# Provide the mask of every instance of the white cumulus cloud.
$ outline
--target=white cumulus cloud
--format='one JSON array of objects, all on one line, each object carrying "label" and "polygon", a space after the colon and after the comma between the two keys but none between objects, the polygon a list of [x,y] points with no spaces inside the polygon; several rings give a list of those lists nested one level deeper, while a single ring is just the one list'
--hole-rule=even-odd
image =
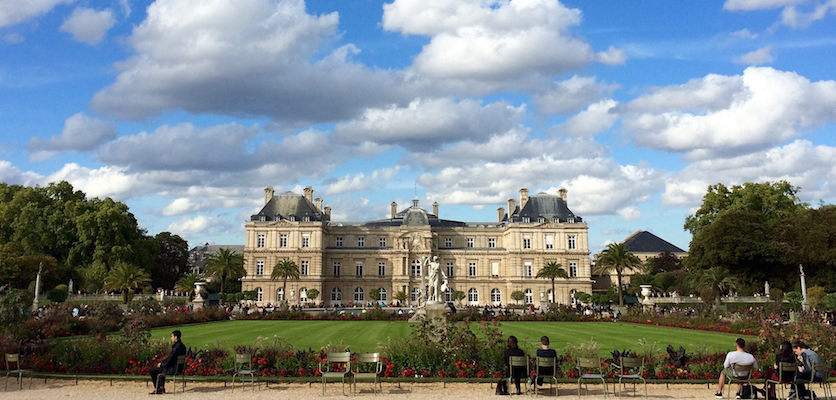
[{"label": "white cumulus cloud", "polygon": [[773,62],[775,58],[772,53],[772,46],[765,46],[765,47],[746,53],[734,59],[735,62],[740,64],[757,65],[768,64]]},{"label": "white cumulus cloud", "polygon": [[107,141],[113,139],[116,135],[116,129],[113,123],[93,117],[87,116],[82,113],[77,113],[65,120],[64,127],[60,136],[53,136],[47,139],[35,137],[31,138],[27,147],[32,154],[32,159],[45,159],[56,152],[67,151],[90,151]]},{"label": "white cumulus cloud", "polygon": [[594,77],[583,77],[575,75],[565,81],[553,82],[544,91],[536,93],[532,96],[532,100],[540,113],[547,114],[560,114],[576,112],[582,109],[588,105],[612,94],[613,91],[619,87],[615,84],[606,84],[598,82]]},{"label": "white cumulus cloud", "polygon": [[72,34],[75,40],[81,42],[93,45],[100,43],[104,38],[108,30],[114,26],[116,21],[110,9],[98,11],[90,8],[78,7],[73,12],[64,22],[60,28],[63,31]]},{"label": "white cumulus cloud", "polygon": [[11,26],[46,13],[58,5],[71,3],[75,0],[6,0],[0,2],[0,27]]}]

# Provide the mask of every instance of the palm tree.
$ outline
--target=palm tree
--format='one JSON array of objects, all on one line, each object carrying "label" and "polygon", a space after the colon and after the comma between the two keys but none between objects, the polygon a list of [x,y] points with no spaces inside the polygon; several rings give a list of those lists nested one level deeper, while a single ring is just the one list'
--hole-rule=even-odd
[{"label": "palm tree", "polygon": [[105,277],[104,282],[104,288],[107,290],[116,290],[121,291],[123,303],[127,304],[132,297],[133,291],[151,282],[151,276],[144,270],[135,265],[121,261],[117,261]]},{"label": "palm tree", "polygon": [[247,275],[243,265],[244,260],[242,255],[234,251],[220,247],[217,252],[209,256],[205,262],[205,274],[210,277],[219,278],[221,282],[220,289],[221,298],[223,299],[224,291],[224,286],[226,278],[238,278]]},{"label": "palm tree", "polygon": [[694,288],[698,290],[701,295],[705,293],[714,298],[716,304],[720,304],[722,294],[728,290],[735,289],[738,285],[737,279],[733,277],[727,269],[722,267],[713,267],[699,272],[694,276]]},{"label": "palm tree", "polygon": [[539,270],[535,277],[538,278],[545,278],[551,280],[552,290],[552,302],[557,303],[557,297],[555,289],[555,278],[561,278],[568,279],[569,277],[568,273],[563,268],[561,264],[555,261],[548,261],[543,268]]},{"label": "palm tree", "polygon": [[623,271],[627,268],[641,268],[643,264],[640,259],[629,251],[623,243],[610,243],[596,258],[596,273],[601,274],[610,273],[613,269],[617,275],[617,285],[619,300],[619,306],[624,306],[622,287],[622,277]]},{"label": "palm tree", "polygon": [[175,289],[181,292],[185,292],[190,296],[194,293],[195,289],[195,283],[203,279],[202,275],[197,273],[189,273],[178,280],[175,285]]},{"label": "palm tree", "polygon": [[293,261],[285,258],[274,265],[271,275],[271,279],[275,280],[278,279],[283,279],[282,293],[284,298],[281,300],[286,302],[286,284],[288,278],[299,279],[300,273],[297,264]]}]

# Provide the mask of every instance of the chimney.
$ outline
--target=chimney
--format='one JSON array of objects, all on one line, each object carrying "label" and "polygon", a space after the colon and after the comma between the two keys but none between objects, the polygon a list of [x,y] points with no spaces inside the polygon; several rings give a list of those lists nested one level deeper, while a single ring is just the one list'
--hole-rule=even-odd
[{"label": "chimney", "polygon": [[274,190],[272,186],[269,186],[264,189],[265,195],[265,204],[269,202],[273,197],[274,193]]},{"label": "chimney", "polygon": [[394,219],[397,213],[397,203],[393,201],[391,204],[391,219]]},{"label": "chimney", "polygon": [[316,198],[315,199],[315,205],[316,211],[320,211],[320,213],[322,209],[322,205],[323,201],[322,198],[318,197]]},{"label": "chimney", "polygon": [[528,189],[526,188],[522,188],[519,190],[520,202],[520,209],[522,210],[525,206],[528,201],[529,198],[528,193]]},{"label": "chimney", "polygon": [[306,186],[304,189],[304,197],[310,202],[314,201],[313,200],[313,190],[310,186]]},{"label": "chimney", "polygon": [[516,202],[513,198],[509,198],[511,199],[508,199],[508,217],[509,215],[508,221],[511,222],[511,216],[513,215],[514,211],[516,208]]},{"label": "chimney", "polygon": [[331,212],[331,208],[330,206],[326,206],[324,209],[324,212],[326,216],[330,219]]},{"label": "chimney", "polygon": [[439,205],[437,201],[435,203],[434,201],[432,205],[433,207],[433,214],[437,216],[435,217],[438,217],[439,207]]},{"label": "chimney", "polygon": [[563,188],[562,188],[558,190],[558,196],[565,202],[567,202],[567,189]]},{"label": "chimney", "polygon": [[499,207],[498,209],[497,207],[497,221],[500,222],[503,220],[505,214],[505,210],[503,207]]}]

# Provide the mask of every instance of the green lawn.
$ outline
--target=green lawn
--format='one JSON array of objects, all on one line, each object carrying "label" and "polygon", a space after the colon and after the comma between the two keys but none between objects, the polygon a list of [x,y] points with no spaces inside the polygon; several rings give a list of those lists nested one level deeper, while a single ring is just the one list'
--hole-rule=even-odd
[{"label": "green lawn", "polygon": [[[240,344],[251,345],[258,336],[269,337],[278,335],[288,340],[294,347],[318,349],[327,344],[345,344],[353,351],[373,351],[390,339],[404,338],[411,332],[408,322],[368,321],[252,321],[227,321],[159,328],[152,330],[152,338],[168,338],[172,329],[180,329],[183,333],[183,341],[190,347],[202,348],[217,345],[228,348]],[[517,336],[524,350],[531,351],[539,341],[540,336],[549,335],[553,348],[563,349],[567,343],[582,343],[593,339],[599,343],[602,356],[615,349],[627,349],[638,350],[638,340],[642,338],[659,343],[661,350],[667,345],[682,346],[691,351],[707,346],[718,351],[728,351],[734,348],[734,341],[737,335],[676,328],[660,327],[627,323],[597,322],[503,322],[500,327],[504,334]],[[474,326],[475,331],[481,330]]]}]

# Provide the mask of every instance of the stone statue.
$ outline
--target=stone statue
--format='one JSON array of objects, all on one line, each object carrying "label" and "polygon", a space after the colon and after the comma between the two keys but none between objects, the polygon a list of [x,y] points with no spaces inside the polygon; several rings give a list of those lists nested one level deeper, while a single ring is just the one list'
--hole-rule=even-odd
[{"label": "stone statue", "polygon": [[428,267],[428,285],[427,302],[432,303],[441,303],[441,294],[447,290],[448,286],[447,276],[441,267],[437,256],[433,256],[432,260],[426,258],[425,263]]}]

